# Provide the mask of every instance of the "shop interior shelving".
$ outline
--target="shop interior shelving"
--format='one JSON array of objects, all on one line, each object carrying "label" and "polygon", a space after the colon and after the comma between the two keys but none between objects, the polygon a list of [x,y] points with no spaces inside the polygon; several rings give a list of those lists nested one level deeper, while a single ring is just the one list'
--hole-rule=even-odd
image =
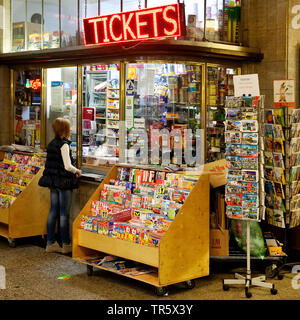
[{"label": "shop interior shelving", "polygon": [[[210,187],[208,174],[201,176],[175,218],[168,230],[160,241],[159,247],[152,247],[138,244],[127,241],[114,238],[84,230],[80,228],[81,219],[83,215],[89,215],[92,201],[100,199],[101,192],[105,184],[109,184],[110,179],[115,179],[117,176],[118,167],[136,168],[128,165],[114,165],[79,214],[73,224],[73,259],[82,263],[88,265],[88,274],[95,266],[87,262],[86,259],[95,256],[100,253],[105,253],[141,263],[156,268],[154,273],[128,277],[147,283],[157,288],[157,292],[161,291],[166,292],[166,287],[169,285],[182,282],[186,282],[187,287],[191,286],[193,279],[209,275],[209,197]],[[156,169],[156,171],[166,171],[161,169]],[[110,270],[99,267],[99,269]]]}]

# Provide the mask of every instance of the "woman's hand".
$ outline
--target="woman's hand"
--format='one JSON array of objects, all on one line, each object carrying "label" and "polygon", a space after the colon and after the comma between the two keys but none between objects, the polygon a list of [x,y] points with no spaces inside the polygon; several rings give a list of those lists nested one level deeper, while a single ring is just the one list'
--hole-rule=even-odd
[{"label": "woman's hand", "polygon": [[76,176],[77,178],[81,177],[82,173],[81,170],[78,169],[76,172]]}]

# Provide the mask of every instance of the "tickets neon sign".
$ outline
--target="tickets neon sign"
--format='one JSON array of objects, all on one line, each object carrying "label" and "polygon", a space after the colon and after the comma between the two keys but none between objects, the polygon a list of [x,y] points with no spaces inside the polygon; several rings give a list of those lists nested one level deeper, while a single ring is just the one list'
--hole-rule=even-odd
[{"label": "tickets neon sign", "polygon": [[143,41],[158,38],[166,38],[183,36],[185,31],[184,11],[184,5],[180,3],[141,10],[124,12],[116,14],[87,18],[83,19],[84,34],[85,46],[96,45],[100,45],[138,41]]}]

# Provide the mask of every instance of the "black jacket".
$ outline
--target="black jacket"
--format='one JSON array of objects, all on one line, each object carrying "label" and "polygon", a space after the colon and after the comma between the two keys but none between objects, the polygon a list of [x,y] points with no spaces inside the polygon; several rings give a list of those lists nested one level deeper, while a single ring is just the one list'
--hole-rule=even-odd
[{"label": "black jacket", "polygon": [[[61,147],[66,143],[70,145],[71,141],[65,139],[55,138],[48,144],[47,149],[47,156],[45,165],[45,169],[42,176],[39,181],[39,186],[48,188],[52,189],[56,188],[61,189],[73,189],[78,188],[78,180],[76,177],[76,175],[64,169],[64,165],[61,153]],[[72,165],[74,165],[74,161],[70,150],[70,156]]]}]

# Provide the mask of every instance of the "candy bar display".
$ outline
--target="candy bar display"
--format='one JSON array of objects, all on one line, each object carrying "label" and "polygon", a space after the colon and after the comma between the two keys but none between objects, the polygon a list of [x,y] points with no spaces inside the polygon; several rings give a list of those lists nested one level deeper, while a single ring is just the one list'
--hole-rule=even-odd
[{"label": "candy bar display", "polygon": [[[225,199],[227,206],[226,212],[228,217],[233,219],[256,220],[260,220],[260,185],[259,162],[259,134],[258,115],[261,104],[263,104],[263,99],[260,97],[243,97],[239,98],[227,97],[225,104],[225,111],[226,117],[225,121],[226,163],[227,168],[226,172],[227,180]],[[281,172],[277,172],[277,178],[282,178]]]},{"label": "candy bar display", "polygon": [[[199,177],[186,175],[179,173],[173,173],[149,170],[118,167],[118,174],[116,179],[110,179],[109,184],[105,184],[101,192],[99,199],[92,201],[91,206],[90,215],[82,215],[80,227],[85,230],[115,238],[143,245],[157,247],[161,239],[178,213],[183,204],[189,195],[194,185],[197,181]],[[237,200],[232,199],[233,202]]]},{"label": "candy bar display", "polygon": [[0,162],[0,208],[7,208],[15,201],[18,196],[26,187],[30,183],[32,179],[39,170],[44,163],[44,162],[40,157],[36,156],[30,156],[18,154],[10,153],[5,153],[4,158],[2,162]]}]

